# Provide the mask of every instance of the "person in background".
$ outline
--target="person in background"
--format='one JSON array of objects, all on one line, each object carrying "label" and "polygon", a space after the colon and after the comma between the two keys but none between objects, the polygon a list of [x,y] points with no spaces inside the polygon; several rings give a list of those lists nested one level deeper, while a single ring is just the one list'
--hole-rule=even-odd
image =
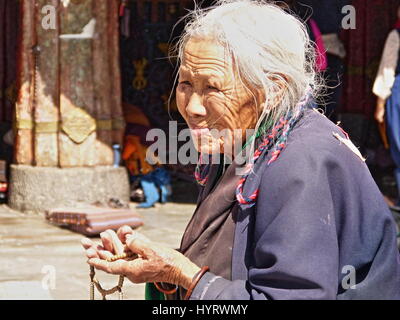
[{"label": "person in background", "polygon": [[320,106],[325,112],[325,115],[331,120],[336,123],[337,117],[337,111],[340,106],[340,102],[342,94],[342,78],[344,71],[344,59],[346,56],[346,50],[339,36],[342,29],[342,20],[345,15],[342,11],[342,8],[347,5],[351,5],[352,0],[298,0],[298,7],[302,12],[303,15],[311,15],[320,29],[327,57],[327,67],[324,73],[324,78],[326,82],[327,89]]},{"label": "person in background", "polygon": [[394,206],[390,206],[392,210],[400,211],[400,58],[399,54],[400,48],[400,5],[397,11],[398,19],[394,28],[389,34],[386,40],[378,72],[373,87],[373,92],[377,97],[377,102],[375,114],[375,118],[379,125],[386,122],[387,133],[389,141],[389,145],[392,158],[396,166],[395,172],[394,172],[398,190],[398,196]]},{"label": "person in background", "polygon": [[124,115],[127,122],[122,158],[129,172],[131,182],[134,183],[136,179],[139,179],[141,187],[144,193],[145,201],[136,206],[139,208],[148,208],[153,207],[156,202],[166,203],[169,195],[171,195],[171,184],[169,172],[161,167],[159,159],[155,159],[156,165],[151,165],[146,158],[146,152],[149,144],[146,140],[146,134],[151,128],[150,122],[143,112],[136,106],[125,104],[125,110],[129,111]]}]

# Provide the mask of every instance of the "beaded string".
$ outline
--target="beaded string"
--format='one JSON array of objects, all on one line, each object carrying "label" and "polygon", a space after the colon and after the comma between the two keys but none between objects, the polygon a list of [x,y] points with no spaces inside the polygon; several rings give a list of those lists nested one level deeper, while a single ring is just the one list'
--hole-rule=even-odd
[{"label": "beaded string", "polygon": [[[102,296],[103,300],[106,300],[106,296],[114,293],[118,291],[119,295],[119,299],[122,300],[123,296],[122,288],[124,281],[124,276],[122,275],[119,276],[118,284],[110,289],[104,289],[101,285],[99,281],[95,277],[95,268],[92,266],[90,266],[90,275],[89,273],[90,279],[90,300],[95,300],[95,295],[94,288],[96,288]],[[127,259],[131,260],[137,258],[137,255],[132,252],[125,252],[119,255],[115,255],[106,260],[108,262],[112,262],[116,261],[120,259]]]}]

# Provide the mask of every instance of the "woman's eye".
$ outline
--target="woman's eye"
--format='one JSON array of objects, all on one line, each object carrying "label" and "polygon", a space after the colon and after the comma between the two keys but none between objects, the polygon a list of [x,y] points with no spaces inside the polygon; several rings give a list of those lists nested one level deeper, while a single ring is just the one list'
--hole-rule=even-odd
[{"label": "woman's eye", "polygon": [[181,81],[180,84],[183,85],[181,84],[191,86],[191,83],[188,81]]},{"label": "woman's eye", "polygon": [[219,90],[219,89],[213,86],[209,85],[208,84],[207,89],[212,90],[220,91]]}]

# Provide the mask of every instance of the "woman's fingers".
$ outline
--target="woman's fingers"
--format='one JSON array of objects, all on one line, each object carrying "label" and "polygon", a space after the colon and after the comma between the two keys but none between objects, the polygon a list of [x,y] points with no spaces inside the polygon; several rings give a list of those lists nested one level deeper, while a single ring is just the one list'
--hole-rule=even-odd
[{"label": "woman's fingers", "polygon": [[82,238],[81,241],[81,243],[84,248],[84,249],[88,249],[94,245],[93,241],[88,238]]},{"label": "woman's fingers", "polygon": [[104,249],[113,253],[114,253],[114,250],[111,236],[110,235],[108,232],[103,232],[99,234],[102,241]]},{"label": "woman's fingers", "polygon": [[86,255],[88,259],[97,258],[103,259],[105,260],[109,259],[114,256],[113,255],[110,251],[104,250],[104,248],[100,246],[97,246],[97,250],[92,247],[89,248],[85,250]]},{"label": "woman's fingers", "polygon": [[111,274],[121,274],[119,275],[125,274],[126,269],[127,261],[123,260],[118,260],[114,262],[108,262],[104,260],[96,258],[93,258],[88,261],[89,265],[93,266],[97,269]]},{"label": "woman's fingers", "polygon": [[93,242],[91,239],[85,238],[81,240],[81,244],[85,248],[87,256],[89,260],[88,263],[94,266],[98,269],[109,273],[118,274],[122,274],[122,266],[127,261],[119,260],[111,263],[106,261],[111,258],[116,254],[118,255],[123,254],[125,250],[125,246],[121,240],[126,240],[126,244],[131,251],[138,254],[143,257],[147,257],[151,249],[151,242],[144,236],[138,233],[133,233],[133,230],[129,227],[124,227],[119,229],[117,234],[112,230],[108,230],[99,234],[103,245],[99,245]]},{"label": "woman's fingers", "polygon": [[96,258],[88,260],[89,265],[94,266],[98,270],[100,270],[110,274],[120,275],[124,275],[128,277],[131,282],[136,283],[141,283],[149,281],[159,281],[155,278],[148,278],[148,273],[144,270],[146,262],[139,258],[131,261],[119,260],[112,262],[108,262],[104,260]]},{"label": "woman's fingers", "polygon": [[151,250],[151,243],[147,238],[142,235],[138,233],[135,233],[131,235],[127,235],[126,239],[126,243],[129,249],[134,253],[138,254],[143,257],[147,257],[149,250]]},{"label": "woman's fingers", "polygon": [[118,237],[116,233],[112,230],[105,230],[107,231],[101,233],[100,236],[102,240],[104,248],[114,254],[122,254],[124,251],[124,246],[120,239]]},{"label": "woman's fingers", "polygon": [[126,243],[126,236],[132,234],[133,234],[133,229],[131,227],[127,226],[122,226],[122,227],[118,229],[117,234],[118,237],[122,243]]},{"label": "woman's fingers", "polygon": [[99,255],[97,251],[92,248],[90,248],[86,250],[86,255],[88,259],[97,258],[99,258]]},{"label": "woman's fingers", "polygon": [[120,239],[118,237],[116,233],[112,230],[107,230],[106,232],[110,237],[112,242],[113,250],[115,254],[119,255],[124,253],[124,246]]},{"label": "woman's fingers", "polygon": [[111,251],[103,250],[99,250],[98,252],[98,256],[102,259],[106,260],[109,259],[113,257],[113,253],[109,252]]},{"label": "woman's fingers", "polygon": [[107,254],[108,251],[105,251],[103,246],[100,245],[95,243],[91,240],[87,238],[83,238],[81,241],[82,246],[85,250],[86,255],[89,259],[91,258],[95,258],[102,257],[100,258],[107,257],[104,259],[108,259],[108,258],[113,255],[111,253]]},{"label": "woman's fingers", "polygon": [[81,241],[81,243],[84,249],[86,250],[90,248],[91,248],[95,250],[104,250],[104,247],[100,245],[95,243],[91,240],[87,238],[83,238]]}]

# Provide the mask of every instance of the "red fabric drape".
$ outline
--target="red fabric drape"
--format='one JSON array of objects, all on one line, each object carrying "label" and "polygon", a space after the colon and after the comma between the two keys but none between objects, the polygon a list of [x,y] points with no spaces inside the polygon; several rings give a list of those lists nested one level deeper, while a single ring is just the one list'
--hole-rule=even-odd
[{"label": "red fabric drape", "polygon": [[3,121],[11,122],[13,115],[13,104],[15,96],[16,59],[17,47],[19,11],[19,1],[13,0],[1,0],[0,3],[0,122]]},{"label": "red fabric drape", "polygon": [[397,8],[400,4],[400,0],[374,0],[370,1],[362,0],[353,0],[353,5],[356,10],[356,30],[343,30],[342,37],[347,48],[346,69],[343,84],[343,94],[340,112],[349,113],[356,113],[363,114],[368,117],[373,116],[376,102],[376,98],[372,92],[372,88],[379,65],[385,42],[387,35],[394,26],[397,14]]}]

